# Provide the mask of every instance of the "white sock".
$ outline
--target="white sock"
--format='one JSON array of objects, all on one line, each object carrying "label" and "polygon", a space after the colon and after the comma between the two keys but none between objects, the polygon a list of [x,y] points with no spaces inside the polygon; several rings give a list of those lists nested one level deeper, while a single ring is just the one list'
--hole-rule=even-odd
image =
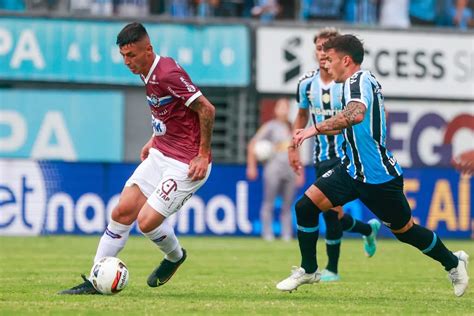
[{"label": "white sock", "polygon": [[177,262],[182,258],[183,254],[181,247],[177,238],[175,234],[172,226],[165,220],[162,224],[153,230],[147,233],[142,233],[158,246],[161,251],[165,254],[166,259],[172,262]]},{"label": "white sock", "polygon": [[94,260],[94,263],[104,257],[109,256],[116,257],[119,252],[123,249],[128,239],[129,235],[132,225],[125,225],[117,222],[111,219],[104,233],[99,242],[99,243]]}]

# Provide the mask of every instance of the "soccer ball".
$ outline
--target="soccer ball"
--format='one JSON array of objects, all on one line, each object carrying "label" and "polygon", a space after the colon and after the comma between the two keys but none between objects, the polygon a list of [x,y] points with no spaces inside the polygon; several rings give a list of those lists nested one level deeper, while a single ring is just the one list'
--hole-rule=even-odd
[{"label": "soccer ball", "polygon": [[267,160],[270,159],[273,154],[274,150],[272,142],[267,140],[260,140],[255,143],[254,150],[255,155],[257,160],[262,162]]},{"label": "soccer ball", "polygon": [[92,283],[95,289],[102,294],[108,295],[117,293],[124,289],[127,285],[129,280],[129,273],[127,268],[124,262],[119,259],[115,257],[104,257],[95,263],[91,270],[90,277],[89,279]]}]

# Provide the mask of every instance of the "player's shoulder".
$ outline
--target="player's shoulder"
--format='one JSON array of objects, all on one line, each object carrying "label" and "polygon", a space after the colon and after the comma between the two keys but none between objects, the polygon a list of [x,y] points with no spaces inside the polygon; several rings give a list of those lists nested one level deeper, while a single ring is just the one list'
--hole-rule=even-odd
[{"label": "player's shoulder", "polygon": [[159,66],[159,72],[163,73],[164,72],[166,73],[178,71],[178,72],[183,70],[177,61],[171,57],[166,56],[162,56],[160,57]]},{"label": "player's shoulder", "polygon": [[308,83],[312,81],[319,73],[319,69],[315,70],[309,71],[305,73],[301,76],[299,77],[298,81],[298,85],[302,85],[304,83]]}]

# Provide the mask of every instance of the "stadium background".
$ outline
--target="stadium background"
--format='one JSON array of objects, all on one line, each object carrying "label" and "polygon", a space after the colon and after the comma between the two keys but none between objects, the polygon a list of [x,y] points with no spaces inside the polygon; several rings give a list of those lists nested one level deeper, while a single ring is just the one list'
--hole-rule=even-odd
[{"label": "stadium background", "polygon": [[[148,107],[140,80],[125,68],[115,45],[116,35],[127,21],[114,18],[87,18],[20,14],[0,16],[0,235],[101,234],[123,184],[138,162],[140,149],[150,134]],[[312,36],[324,24],[289,22],[257,23],[250,21],[222,20],[156,20],[143,18],[158,54],[173,56],[184,68],[217,108],[213,145],[214,165],[210,179],[173,219],[180,235],[235,235],[258,236],[261,230],[258,216],[262,195],[261,181],[249,182],[245,179],[245,152],[248,139],[268,116],[276,99],[283,96],[293,98],[298,78],[314,67]],[[343,32],[354,32],[365,41],[367,53],[363,66],[374,72],[384,89],[388,111],[388,145],[405,169],[405,189],[416,219],[445,238],[474,239],[473,199],[474,185],[471,177],[461,175],[450,167],[449,162],[452,156],[474,147],[474,32],[450,29],[414,28],[403,30],[366,28],[339,24]],[[373,217],[359,202],[353,202],[345,208],[357,218],[366,219]],[[311,165],[306,170],[308,185],[314,180]],[[305,151],[308,164],[311,150],[309,142]],[[390,236],[385,228],[381,234]]]}]

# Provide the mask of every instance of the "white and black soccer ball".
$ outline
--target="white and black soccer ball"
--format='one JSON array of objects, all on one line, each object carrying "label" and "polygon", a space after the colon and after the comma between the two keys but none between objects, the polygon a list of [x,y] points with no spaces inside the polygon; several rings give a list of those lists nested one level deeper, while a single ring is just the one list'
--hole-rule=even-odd
[{"label": "white and black soccer ball", "polygon": [[261,162],[263,162],[271,158],[274,153],[274,146],[272,142],[268,140],[260,140],[255,143],[254,150],[255,155],[257,160]]},{"label": "white and black soccer ball", "polygon": [[117,293],[123,290],[127,286],[129,279],[129,272],[124,262],[118,258],[114,257],[104,257],[95,263],[91,270],[89,280],[93,285],[96,290],[102,294],[108,295]]}]

